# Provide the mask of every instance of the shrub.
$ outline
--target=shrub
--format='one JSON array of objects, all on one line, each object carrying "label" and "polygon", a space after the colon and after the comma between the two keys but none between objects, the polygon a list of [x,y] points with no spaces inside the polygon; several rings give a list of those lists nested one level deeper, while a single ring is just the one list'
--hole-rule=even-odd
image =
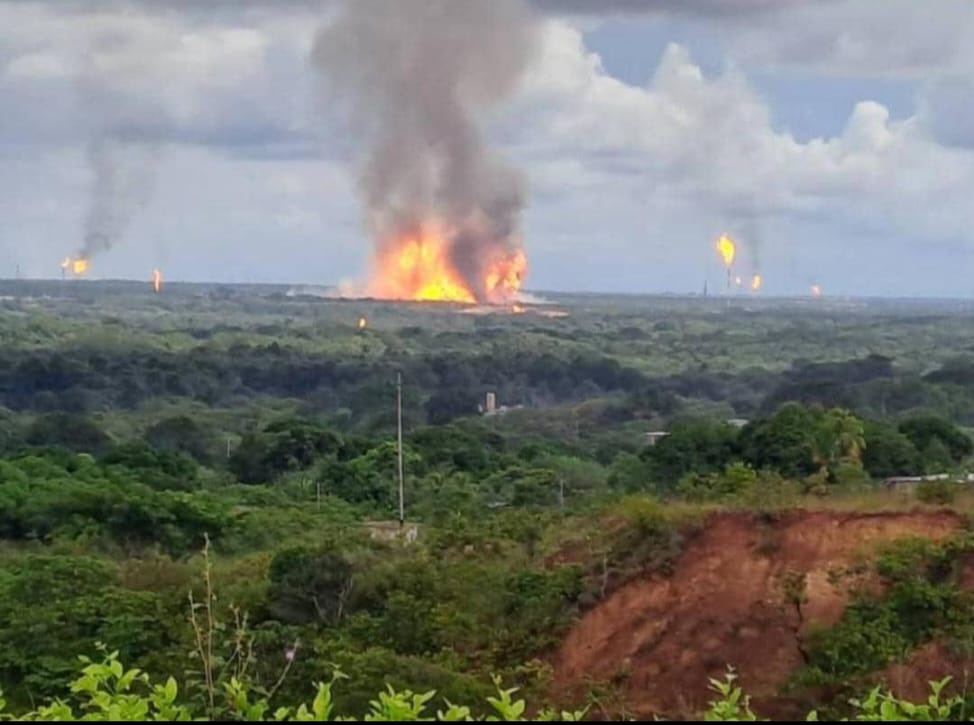
[{"label": "shrub", "polygon": [[959,491],[959,485],[955,482],[944,480],[934,480],[932,481],[923,481],[917,486],[916,493],[916,497],[921,501],[925,503],[945,505],[953,503]]}]

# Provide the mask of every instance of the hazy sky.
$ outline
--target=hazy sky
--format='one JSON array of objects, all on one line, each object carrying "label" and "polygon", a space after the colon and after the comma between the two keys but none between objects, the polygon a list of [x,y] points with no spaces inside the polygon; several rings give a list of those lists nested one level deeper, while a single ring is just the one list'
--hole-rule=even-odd
[{"label": "hazy sky", "polygon": [[[974,8],[972,0],[726,0],[533,0],[542,21],[540,50],[515,97],[483,123],[496,144],[528,174],[530,194],[523,225],[532,289],[684,293],[723,285],[714,239],[726,230],[741,242],[741,273],[762,272],[767,294],[805,293],[815,281],[828,293],[970,297],[974,292]],[[0,11],[0,276],[57,276],[59,260],[79,247],[92,197],[91,142],[108,128],[125,128],[136,142],[124,183],[145,188],[117,246],[97,260],[92,276],[145,278],[159,265],[170,279],[334,283],[363,276],[370,250],[349,153],[354,129],[327,123],[307,60],[315,32],[334,12],[328,0],[241,0],[47,1],[3,0]]]}]

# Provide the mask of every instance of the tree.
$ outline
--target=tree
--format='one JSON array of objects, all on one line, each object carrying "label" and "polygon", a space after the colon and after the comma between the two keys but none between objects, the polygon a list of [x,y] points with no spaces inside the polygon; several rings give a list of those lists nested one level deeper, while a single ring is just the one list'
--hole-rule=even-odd
[{"label": "tree", "polygon": [[974,442],[962,431],[948,421],[935,416],[920,416],[903,421],[898,429],[911,440],[918,450],[924,453],[924,458],[928,460],[927,452],[938,443],[946,448],[948,459],[947,463],[958,463],[974,452]]},{"label": "tree", "polygon": [[39,416],[29,428],[26,435],[26,441],[29,445],[62,447],[72,451],[89,453],[93,455],[101,455],[109,449],[112,443],[110,436],[86,416],[68,413],[53,413]]},{"label": "tree", "polygon": [[199,479],[199,467],[197,461],[182,452],[157,450],[140,441],[136,441],[115,448],[101,459],[103,464],[110,465],[118,465],[123,466],[136,473],[141,481],[157,489],[180,490],[191,490],[198,487]]},{"label": "tree", "polygon": [[673,488],[681,477],[689,473],[704,473],[720,471],[737,456],[737,430],[730,425],[704,420],[690,420],[677,423],[670,432],[653,446],[646,448],[640,456],[650,464],[656,480],[665,487]]},{"label": "tree", "polygon": [[620,453],[612,462],[607,481],[608,487],[614,490],[629,493],[644,491],[651,491],[655,488],[653,484],[651,465],[638,456],[630,453]]},{"label": "tree", "polygon": [[180,452],[188,454],[201,463],[207,464],[212,460],[211,449],[213,438],[211,431],[205,429],[196,421],[188,416],[182,415],[164,419],[147,429],[144,438],[151,445],[159,450]]},{"label": "tree", "polygon": [[817,448],[822,446],[817,436],[823,413],[818,409],[809,408],[799,403],[785,403],[771,417],[749,423],[741,431],[739,440],[742,458],[756,469],[767,468],[776,470],[786,477],[801,478],[818,471]]},{"label": "tree", "polygon": [[866,470],[872,478],[885,478],[893,476],[914,475],[921,473],[923,469],[920,453],[910,439],[891,424],[874,421],[864,421],[864,438],[866,445],[862,460]]},{"label": "tree", "polygon": [[337,455],[342,450],[342,441],[338,435],[313,423],[299,419],[274,422],[267,426],[260,433],[250,432],[244,436],[229,461],[229,468],[241,482],[251,484],[270,482],[284,472],[308,469],[318,458]]},{"label": "tree", "polygon": [[862,421],[847,410],[834,407],[826,412],[817,430],[817,444],[816,456],[820,464],[831,469],[841,462],[857,463],[861,461],[862,453],[866,446]]},{"label": "tree", "polygon": [[302,547],[287,549],[276,554],[270,564],[267,606],[271,615],[286,622],[299,624],[316,623],[331,626],[337,625],[350,611],[354,589],[353,569],[351,563],[339,550],[329,547],[311,549]]},{"label": "tree", "polygon": [[758,480],[758,475],[750,465],[740,462],[735,462],[727,465],[722,472],[702,474],[692,473],[682,478],[678,485],[677,490],[680,495],[689,500],[701,501],[714,500],[737,497],[745,493],[755,485]]},{"label": "tree", "polygon": [[463,416],[472,415],[477,412],[477,396],[468,389],[452,389],[440,389],[430,397],[426,405],[426,414],[428,422],[435,425],[444,424]]}]

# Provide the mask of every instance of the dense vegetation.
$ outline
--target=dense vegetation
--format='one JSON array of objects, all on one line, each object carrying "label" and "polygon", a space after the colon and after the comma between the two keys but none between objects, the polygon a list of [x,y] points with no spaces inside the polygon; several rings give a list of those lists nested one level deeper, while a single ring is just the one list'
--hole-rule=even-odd
[{"label": "dense vegetation", "polygon": [[[276,707],[302,700],[305,686],[337,667],[349,677],[330,695],[335,714],[364,713],[382,689],[435,691],[485,717],[497,675],[541,704],[553,703],[545,657],[575,618],[629,576],[670,566],[680,552],[683,527],[711,505],[768,508],[874,491],[887,476],[934,474],[962,478],[974,450],[966,427],[974,422],[974,362],[955,347],[971,314],[951,309],[736,304],[699,300],[558,299],[569,316],[460,314],[453,306],[417,306],[293,297],[278,289],[172,286],[157,297],[134,285],[9,282],[0,301],[0,680],[11,712],[26,712],[46,698],[67,696],[79,654],[96,658],[98,641],[119,652],[120,660],[167,678],[188,679],[182,691],[195,706],[207,706],[207,667],[227,677],[245,664],[250,688]],[[865,675],[935,635],[962,638],[966,597],[942,572],[962,544],[950,550],[914,548],[879,562],[893,586],[881,600],[862,595],[840,624],[813,643],[804,682],[836,682]],[[416,536],[398,537],[394,379],[403,374],[406,529]],[[960,486],[949,480],[924,483],[917,495],[935,503],[950,503]],[[184,653],[198,650],[201,620],[219,623],[193,668]],[[487,391],[514,408],[489,417],[477,413]],[[669,433],[651,446],[644,435],[652,429]],[[584,552],[569,559],[558,554],[571,546]]]},{"label": "dense vegetation", "polygon": [[[172,677],[163,684],[153,684],[148,674],[138,669],[125,670],[115,651],[96,662],[84,657],[81,675],[71,683],[71,700],[57,699],[13,720],[76,721],[80,719],[96,721],[177,721],[218,719],[240,721],[318,721],[360,719],[374,721],[466,721],[483,719],[495,721],[581,721],[586,711],[560,711],[547,709],[531,713],[523,699],[514,699],[517,688],[503,689],[496,680],[497,695],[487,697],[486,702],[492,714],[484,718],[473,718],[471,707],[446,701],[433,713],[429,711],[436,692],[415,693],[390,687],[378,694],[361,717],[334,717],[334,685],[345,676],[336,669],[330,681],[319,683],[311,705],[283,706],[272,710],[266,696],[251,690],[245,682],[233,679],[220,690],[220,707],[210,707],[210,717],[199,717],[193,708],[179,703],[180,688]],[[965,704],[961,697],[944,697],[943,690],[950,681],[949,677],[930,683],[931,693],[925,702],[915,703],[875,686],[865,698],[849,700],[854,721],[931,721],[964,720]],[[736,677],[731,668],[722,679],[711,678],[711,689],[716,695],[701,718],[706,721],[754,721],[759,719],[750,707],[750,698],[735,682]],[[806,721],[818,721],[818,712],[810,711]],[[0,697],[0,718],[5,703]]]}]

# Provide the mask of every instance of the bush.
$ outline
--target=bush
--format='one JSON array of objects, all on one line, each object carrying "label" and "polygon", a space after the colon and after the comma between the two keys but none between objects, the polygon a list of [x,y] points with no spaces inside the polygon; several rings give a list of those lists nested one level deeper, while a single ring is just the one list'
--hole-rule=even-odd
[{"label": "bush", "polygon": [[933,481],[923,481],[917,486],[916,493],[916,497],[921,501],[925,503],[945,505],[952,504],[959,492],[960,486],[955,482],[944,480],[935,480]]},{"label": "bush", "polygon": [[[77,721],[184,721],[188,720],[275,721],[325,721],[335,719],[337,682],[349,678],[337,669],[328,681],[316,683],[316,693],[311,705],[285,706],[271,710],[270,696],[244,680],[233,678],[214,691],[215,697],[203,717],[197,707],[181,703],[182,690],[172,676],[163,684],[153,684],[148,674],[137,669],[125,670],[114,651],[98,662],[83,657],[81,676],[71,683],[72,698],[44,703],[18,720]],[[487,696],[485,710],[491,713],[487,718],[474,717],[470,706],[455,704],[446,699],[434,714],[427,711],[437,693],[433,691],[418,693],[389,686],[362,706],[368,711],[362,719],[372,721],[464,721],[484,719],[498,721],[582,721],[586,711],[538,710],[532,718],[524,718],[528,706],[523,699],[513,699],[519,688],[502,688],[500,678],[494,678],[495,696]],[[930,683],[931,694],[924,703],[910,703],[877,685],[864,699],[851,699],[855,721],[942,721],[963,718],[964,702],[960,696],[944,697],[942,693],[950,681],[949,677]],[[710,679],[710,689],[717,695],[703,714],[703,721],[756,721],[759,717],[750,709],[750,697],[735,682],[736,676],[730,667],[723,680]],[[814,710],[805,720],[819,720]],[[0,697],[0,711],[4,710],[5,702]]]}]

